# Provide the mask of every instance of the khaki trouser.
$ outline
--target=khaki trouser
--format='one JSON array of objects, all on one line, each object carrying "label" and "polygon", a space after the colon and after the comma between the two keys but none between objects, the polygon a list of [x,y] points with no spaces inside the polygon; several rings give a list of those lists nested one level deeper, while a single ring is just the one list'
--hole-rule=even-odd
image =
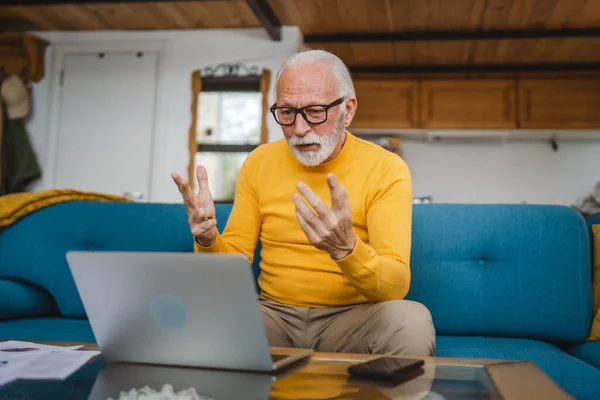
[{"label": "khaki trouser", "polygon": [[323,352],[335,352],[404,355],[425,356],[433,356],[435,352],[435,330],[429,310],[420,303],[406,300],[397,300],[338,307],[317,309],[292,306],[276,302],[259,295],[260,305],[269,343],[273,347],[287,347],[308,348]]}]

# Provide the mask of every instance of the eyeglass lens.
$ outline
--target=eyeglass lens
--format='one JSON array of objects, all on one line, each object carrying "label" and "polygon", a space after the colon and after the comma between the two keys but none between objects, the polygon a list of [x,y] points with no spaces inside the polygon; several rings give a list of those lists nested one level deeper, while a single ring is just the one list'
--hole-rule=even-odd
[{"label": "eyeglass lens", "polygon": [[[322,106],[312,106],[304,109],[304,113],[309,122],[314,123],[319,123],[325,121],[327,114],[327,109]],[[289,124],[293,123],[296,117],[296,110],[292,108],[283,107],[281,108],[277,108],[275,114],[279,123],[284,124]]]}]

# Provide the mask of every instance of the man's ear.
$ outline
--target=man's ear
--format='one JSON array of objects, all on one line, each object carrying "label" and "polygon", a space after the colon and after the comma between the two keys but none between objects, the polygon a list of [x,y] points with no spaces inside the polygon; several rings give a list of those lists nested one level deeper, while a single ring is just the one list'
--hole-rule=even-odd
[{"label": "man's ear", "polygon": [[357,108],[357,100],[354,96],[345,101],[345,109],[344,120],[345,126],[349,126],[353,119]]}]

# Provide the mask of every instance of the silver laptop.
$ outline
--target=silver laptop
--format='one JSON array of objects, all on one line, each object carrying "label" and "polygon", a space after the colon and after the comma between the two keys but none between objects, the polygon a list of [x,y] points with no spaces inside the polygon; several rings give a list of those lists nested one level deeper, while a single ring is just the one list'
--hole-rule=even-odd
[{"label": "silver laptop", "polygon": [[251,265],[243,255],[223,254],[200,255],[193,253],[147,252],[69,251],[66,257],[98,345],[106,360],[251,371],[273,372],[311,355],[312,349],[270,348],[268,342],[261,314]]}]

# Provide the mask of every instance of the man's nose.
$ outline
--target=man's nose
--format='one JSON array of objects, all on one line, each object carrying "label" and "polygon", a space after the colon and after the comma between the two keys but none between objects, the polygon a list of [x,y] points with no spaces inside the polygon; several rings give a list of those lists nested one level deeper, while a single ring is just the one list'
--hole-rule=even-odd
[{"label": "man's nose", "polygon": [[307,123],[307,122],[300,113],[298,113],[293,127],[293,133],[297,136],[303,137],[304,136],[310,132],[311,128],[310,124]]}]

